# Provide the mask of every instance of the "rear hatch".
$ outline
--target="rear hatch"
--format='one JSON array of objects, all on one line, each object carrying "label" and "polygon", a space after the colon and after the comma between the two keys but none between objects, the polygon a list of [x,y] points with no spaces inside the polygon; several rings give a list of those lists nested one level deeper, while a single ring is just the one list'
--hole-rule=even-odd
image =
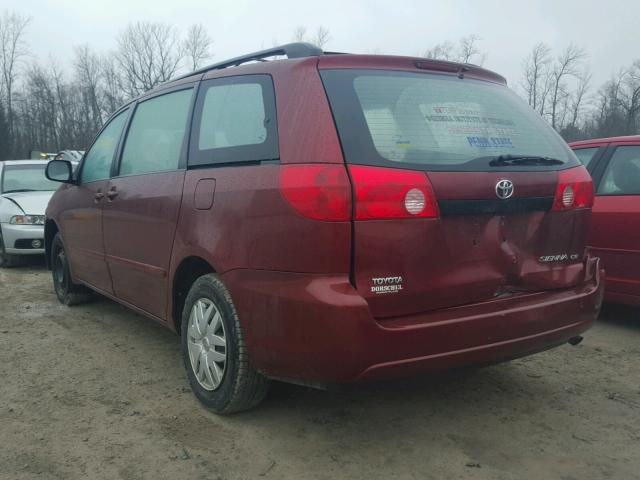
[{"label": "rear hatch", "polygon": [[584,256],[593,195],[590,177],[561,138],[545,122],[501,82],[460,73],[450,74],[417,69],[391,70],[372,68],[339,68],[334,66],[320,70],[337,126],[353,190],[353,253],[352,278],[357,289],[367,300],[375,318],[393,317],[523,294],[572,287],[584,278]]}]

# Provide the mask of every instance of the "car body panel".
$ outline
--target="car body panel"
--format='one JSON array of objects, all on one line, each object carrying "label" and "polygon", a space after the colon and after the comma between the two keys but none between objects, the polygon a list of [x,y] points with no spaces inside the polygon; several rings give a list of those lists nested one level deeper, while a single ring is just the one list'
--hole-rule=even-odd
[{"label": "car body panel", "polygon": [[[165,315],[169,281],[168,273],[175,231],[182,198],[184,170],[113,178],[108,183],[107,196],[103,202],[102,219],[105,256],[112,282],[114,295],[158,317]],[[117,192],[117,196],[109,198],[111,192]]]},{"label": "car body panel", "polygon": [[[6,253],[16,255],[40,255],[44,253],[44,225],[13,225],[9,223],[12,216],[22,214],[43,216],[49,201],[55,191],[10,192],[2,193],[0,184],[0,232],[3,237]],[[37,160],[13,160],[0,162],[0,181],[2,178],[4,165],[41,165],[45,167],[48,162]],[[40,240],[43,248],[31,248],[31,240]],[[16,241],[25,241],[24,246],[16,246]]]},{"label": "car body panel", "polygon": [[48,203],[54,192],[52,191],[37,191],[33,192],[18,192],[1,194],[1,197],[10,201],[19,206],[23,213],[30,215],[44,215]]},{"label": "car body panel", "polygon": [[[519,213],[442,215],[436,219],[382,220],[355,222],[355,281],[358,291],[368,302],[375,318],[404,315],[477,302],[516,291],[533,291],[573,287],[582,280],[584,254],[590,216],[590,210],[575,210],[567,212],[532,211]],[[478,172],[468,173],[428,172],[439,203],[450,199],[476,201],[484,199],[495,200],[495,185],[502,178],[511,178],[516,188],[515,198],[553,198],[557,181],[557,172],[530,173]],[[393,294],[380,294],[374,289],[373,279],[402,276],[402,290]],[[540,257],[565,254],[569,258],[556,262],[540,262]]]},{"label": "car body panel", "polygon": [[[640,195],[618,195],[612,194],[602,195],[596,194],[593,211],[589,243],[595,255],[599,256],[607,273],[607,282],[605,298],[608,301],[636,306],[640,305]],[[597,146],[603,148],[603,153],[588,166],[592,173],[597,187],[617,147],[626,146],[640,146],[640,136],[627,136],[579,141],[569,144],[575,150]]]},{"label": "car body panel", "polygon": [[382,320],[374,319],[366,301],[351,285],[347,276],[318,276],[294,273],[251,270],[235,270],[222,275],[231,291],[244,327],[249,333],[247,344],[252,360],[266,374],[274,377],[323,383],[386,379],[517,357],[558,345],[588,329],[596,319],[602,300],[604,287],[597,258],[585,259],[584,282],[575,288],[546,292],[540,292],[425,313]]},{"label": "car body panel", "polygon": [[103,202],[96,199],[96,194],[104,195],[107,190],[108,180],[101,180],[80,185],[65,185],[54,197],[57,201],[50,205],[46,215],[50,218],[54,218],[63,237],[69,260],[72,278],[107,293],[113,293],[111,278],[105,258],[103,231]]},{"label": "car body panel", "polygon": [[[5,250],[7,254],[18,255],[42,255],[44,252],[44,227],[41,225],[14,225],[7,223],[1,224],[3,241],[5,246]],[[42,248],[34,248],[30,247],[32,240],[41,241]]]},{"label": "car body panel", "polygon": [[[205,258],[214,259],[212,263],[217,272],[223,273],[235,269],[248,268],[325,274],[330,273],[348,274],[350,261],[351,222],[316,222],[295,214],[283,198],[279,188],[280,165],[253,166],[223,167],[215,169],[199,169],[187,171],[185,182],[185,193],[180,214],[174,257],[183,258],[209,251]],[[194,192],[197,183],[203,179],[215,179],[215,197],[211,209],[201,210],[194,208]],[[282,232],[295,232],[295,235],[283,235]]]}]

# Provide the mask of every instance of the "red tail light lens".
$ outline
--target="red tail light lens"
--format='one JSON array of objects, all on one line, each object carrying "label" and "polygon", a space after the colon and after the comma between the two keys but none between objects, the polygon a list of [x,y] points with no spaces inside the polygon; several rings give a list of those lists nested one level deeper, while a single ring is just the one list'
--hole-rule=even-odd
[{"label": "red tail light lens", "polygon": [[375,167],[352,165],[349,170],[354,185],[355,199],[355,216],[357,220],[408,218],[433,218],[439,215],[438,208],[433,189],[425,173],[414,171]]},{"label": "red tail light lens", "polygon": [[552,210],[557,211],[562,211],[580,208],[592,208],[594,199],[593,183],[588,171],[582,166],[568,170],[560,171],[558,177],[558,183]]},{"label": "red tail light lens", "polygon": [[350,183],[344,165],[314,164],[303,164],[299,165],[285,165],[281,167],[280,189],[285,199],[302,215],[311,219],[327,221],[348,221],[351,217],[351,192]]}]

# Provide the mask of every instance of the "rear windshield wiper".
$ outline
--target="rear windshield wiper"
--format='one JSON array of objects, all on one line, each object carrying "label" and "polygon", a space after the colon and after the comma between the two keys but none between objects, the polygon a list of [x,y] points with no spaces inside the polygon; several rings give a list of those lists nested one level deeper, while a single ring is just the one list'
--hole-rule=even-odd
[{"label": "rear windshield wiper", "polygon": [[494,167],[501,166],[519,165],[526,166],[538,166],[561,165],[565,163],[561,160],[549,157],[535,156],[527,156],[501,155],[496,157],[489,162],[489,165]]},{"label": "rear windshield wiper", "polygon": [[14,189],[12,190],[7,190],[1,193],[15,193],[28,192],[37,191],[33,189]]}]

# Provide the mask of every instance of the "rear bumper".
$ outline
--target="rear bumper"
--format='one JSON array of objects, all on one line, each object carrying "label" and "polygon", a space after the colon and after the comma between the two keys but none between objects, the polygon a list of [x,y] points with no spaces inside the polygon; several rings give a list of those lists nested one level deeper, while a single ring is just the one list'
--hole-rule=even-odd
[{"label": "rear bumper", "polygon": [[607,289],[605,292],[605,302],[608,302],[625,305],[633,307],[637,307],[640,306],[640,295],[633,295],[626,293],[622,293],[614,291]]},{"label": "rear bumper", "polygon": [[[1,226],[6,253],[11,254],[22,255],[45,254],[44,243],[44,225],[15,225],[4,222]],[[31,240],[40,240],[43,248],[31,248]],[[19,246],[22,240],[28,248],[23,248]]]},{"label": "rear bumper", "polygon": [[603,299],[603,284],[598,259],[588,259],[584,282],[575,288],[559,291],[543,292],[393,319],[377,320],[372,317],[365,301],[350,285],[347,276],[321,276],[279,272],[239,270],[229,272],[223,277],[230,290],[244,328],[250,356],[257,368],[269,376],[306,382],[329,383],[393,378],[515,358],[556,346],[585,331],[595,322]]}]

